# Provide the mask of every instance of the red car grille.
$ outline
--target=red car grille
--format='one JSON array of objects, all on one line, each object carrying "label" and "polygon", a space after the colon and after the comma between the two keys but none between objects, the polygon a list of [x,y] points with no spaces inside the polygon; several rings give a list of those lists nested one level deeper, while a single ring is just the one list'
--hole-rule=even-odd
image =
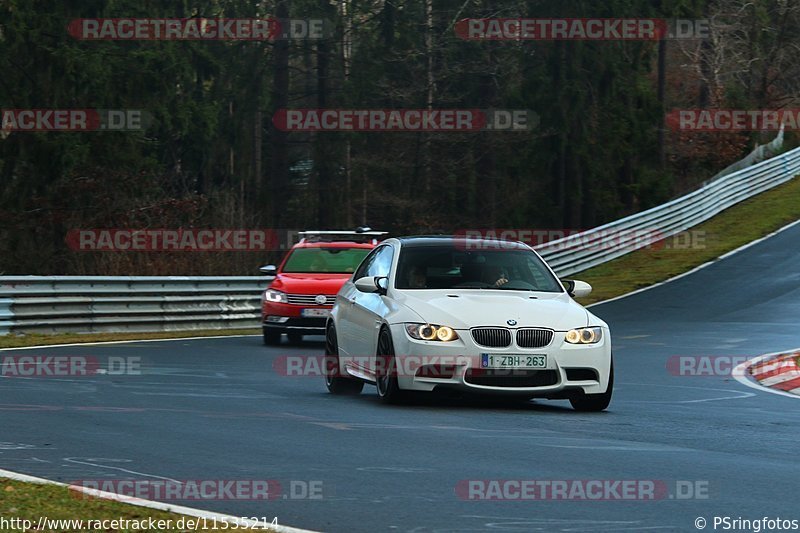
[{"label": "red car grille", "polygon": [[326,299],[325,303],[321,304],[316,302],[316,298],[320,295],[312,294],[287,294],[287,299],[288,303],[293,305],[316,306],[322,305],[328,307],[332,307],[336,299],[336,295],[323,295]]}]

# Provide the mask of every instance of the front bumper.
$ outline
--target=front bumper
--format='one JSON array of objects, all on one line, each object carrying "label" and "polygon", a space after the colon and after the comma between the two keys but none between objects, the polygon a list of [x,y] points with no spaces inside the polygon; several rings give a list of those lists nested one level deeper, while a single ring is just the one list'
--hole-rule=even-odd
[{"label": "front bumper", "polygon": [[[409,357],[415,362],[409,365],[398,363],[405,371],[398,372],[398,384],[403,390],[432,391],[436,389],[456,389],[481,393],[523,395],[533,397],[565,398],[576,393],[599,394],[607,390],[611,365],[611,345],[610,332],[604,326],[602,341],[592,345],[572,345],[564,341],[565,332],[555,332],[552,342],[547,346],[540,348],[520,348],[513,341],[511,346],[504,348],[492,348],[481,346],[475,343],[469,330],[458,330],[459,339],[451,342],[419,341],[409,337],[402,323],[390,326],[397,358]],[[535,370],[508,370],[492,371],[480,367],[481,354],[547,355],[547,367]],[[441,364],[447,367],[447,372],[426,372],[413,369],[417,362],[424,366]]]},{"label": "front bumper", "polygon": [[323,335],[325,331],[326,318],[289,318],[286,322],[280,323],[276,323],[262,322],[262,328],[266,331],[277,331],[283,333],[295,333],[303,335]]},{"label": "front bumper", "polygon": [[302,312],[306,309],[312,309],[330,312],[332,306],[303,306],[288,304],[264,302],[262,306],[262,326],[265,331],[279,331],[283,333],[294,333],[308,335],[324,335],[327,316],[315,317],[303,317]]}]

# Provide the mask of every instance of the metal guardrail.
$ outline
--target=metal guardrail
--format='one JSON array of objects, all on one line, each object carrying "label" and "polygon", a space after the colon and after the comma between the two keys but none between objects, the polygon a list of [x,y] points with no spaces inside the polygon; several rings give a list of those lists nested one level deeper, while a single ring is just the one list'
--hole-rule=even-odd
[{"label": "metal guardrail", "polygon": [[560,276],[566,276],[604,263],[622,256],[630,252],[694,227],[735,204],[785,182],[800,174],[800,147],[747,168],[711,180],[693,192],[656,207],[581,233],[539,245],[535,248]]},{"label": "metal guardrail", "polygon": [[207,329],[250,328],[258,327],[260,312],[260,295],[272,277],[143,277],[1,276],[0,281],[0,335],[12,332],[41,333],[80,332],[85,333],[128,331],[173,331]]},{"label": "metal guardrail", "polygon": [[785,137],[784,125],[782,125],[776,137],[768,143],[763,145],[758,145],[746,156],[740,160],[730,165],[712,177],[711,181],[717,178],[748,167],[774,156],[782,149]]},{"label": "metal guardrail", "polygon": [[[0,335],[11,333],[108,332],[123,331],[173,331],[202,329],[259,328],[260,294],[272,277],[75,277],[1,276],[0,281]],[[612,260],[651,243],[689,229],[737,203],[789,180],[800,172],[800,148],[709,181],[700,189],[662,205],[578,234],[537,246],[537,250],[560,276],[566,276]]]}]

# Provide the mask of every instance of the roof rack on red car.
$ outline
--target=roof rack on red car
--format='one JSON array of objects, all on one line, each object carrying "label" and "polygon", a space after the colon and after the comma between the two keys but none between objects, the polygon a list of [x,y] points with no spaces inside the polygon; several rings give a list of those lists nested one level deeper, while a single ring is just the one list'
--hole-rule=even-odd
[{"label": "roof rack on red car", "polygon": [[368,227],[360,227],[353,230],[310,230],[297,233],[301,239],[300,242],[331,242],[344,240],[356,242],[371,242],[375,244],[389,232],[379,231],[375,231]]}]

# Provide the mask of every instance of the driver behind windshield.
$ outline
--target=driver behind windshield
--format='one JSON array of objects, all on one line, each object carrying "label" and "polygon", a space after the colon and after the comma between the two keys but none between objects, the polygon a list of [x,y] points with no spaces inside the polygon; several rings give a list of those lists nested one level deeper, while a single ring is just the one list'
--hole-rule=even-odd
[{"label": "driver behind windshield", "polygon": [[489,265],[484,268],[483,282],[491,285],[494,287],[500,287],[509,282],[502,267],[495,265]]},{"label": "driver behind windshield", "polygon": [[464,263],[461,268],[461,273],[463,282],[479,282],[484,283],[493,287],[499,287],[509,282],[503,270],[500,266],[494,265],[483,265],[475,263]]},{"label": "driver behind windshield", "polygon": [[537,255],[532,251],[524,249],[505,250],[501,252],[465,253],[450,246],[421,246],[411,247],[401,251],[398,261],[395,285],[397,289],[493,289],[550,292],[563,292],[563,287]]},{"label": "driver behind windshield", "polygon": [[427,288],[427,277],[425,272],[423,268],[415,265],[411,267],[409,274],[409,281],[408,286],[412,289],[422,289]]}]

